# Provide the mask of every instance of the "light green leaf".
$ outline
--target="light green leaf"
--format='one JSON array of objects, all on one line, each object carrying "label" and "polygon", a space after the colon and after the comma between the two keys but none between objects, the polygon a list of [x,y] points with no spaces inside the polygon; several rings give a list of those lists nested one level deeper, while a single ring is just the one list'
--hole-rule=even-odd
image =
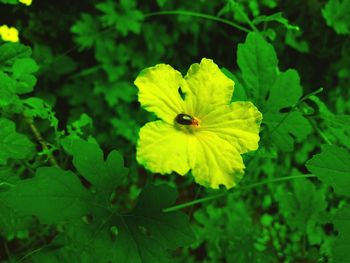
[{"label": "light green leaf", "polygon": [[350,0],[329,0],[322,11],[323,16],[325,19],[327,23],[327,25],[333,27],[337,34],[349,34],[350,32]]},{"label": "light green leaf", "polygon": [[17,159],[24,159],[32,153],[34,149],[34,145],[26,136],[16,132],[15,123],[9,120],[4,118],[0,118],[0,165],[5,165],[10,158]]},{"label": "light green leaf", "polygon": [[15,5],[19,3],[19,1],[17,0],[0,0],[0,3],[9,4]]},{"label": "light green leaf", "polygon": [[323,145],[321,153],[316,155],[310,160],[307,162],[306,166],[310,172],[314,174],[323,182],[333,187],[335,192],[350,197],[350,193],[349,189],[350,185],[350,156],[349,152],[345,149],[334,145]]},{"label": "light green leaf", "polygon": [[6,71],[10,71],[13,65],[17,59],[26,58],[28,58],[31,54],[31,49],[28,47],[22,44],[18,43],[5,43],[7,44],[0,45],[0,70]]},{"label": "light green leaf", "polygon": [[31,74],[35,72],[39,69],[39,68],[35,61],[33,59],[29,58],[20,58],[22,59],[17,59],[12,66],[13,78],[17,80],[17,82],[16,93],[21,94],[28,93],[32,91],[37,81],[36,77]]},{"label": "light green leaf", "polygon": [[221,68],[221,71],[229,78],[235,82],[234,89],[234,91],[231,102],[232,101],[248,101],[247,96],[244,88],[238,80],[237,77],[232,74],[229,70],[225,68]]}]

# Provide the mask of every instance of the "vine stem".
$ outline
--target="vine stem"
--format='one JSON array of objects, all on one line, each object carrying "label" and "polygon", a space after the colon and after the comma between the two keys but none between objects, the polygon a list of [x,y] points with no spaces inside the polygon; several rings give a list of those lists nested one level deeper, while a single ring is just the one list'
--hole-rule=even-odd
[{"label": "vine stem", "polygon": [[[33,119],[27,116],[24,116],[26,121],[28,124],[37,141],[39,142],[43,150],[46,150],[49,154],[49,149],[46,142],[43,138],[41,134],[35,125]],[[50,164],[54,166],[59,166],[57,161],[53,155],[51,154],[48,155]]]},{"label": "vine stem", "polygon": [[[192,201],[177,205],[164,209],[163,208],[163,212],[171,212],[179,210],[197,204],[206,202],[220,198],[228,195],[233,193],[235,193],[231,191],[231,192],[227,191],[227,192],[217,194],[202,198],[198,199]],[[260,182],[251,184],[244,186],[239,187],[235,192],[237,191],[251,189],[259,186],[266,185],[272,183],[291,180],[295,179],[304,178],[316,177],[317,176],[311,174],[307,174],[305,175],[297,175],[289,176],[278,178],[267,180]]]},{"label": "vine stem", "polygon": [[251,32],[250,30],[238,24],[226,19],[202,13],[195,12],[182,10],[171,10],[169,11],[162,11],[149,13],[144,15],[145,18],[149,17],[165,15],[184,15],[202,18],[219,22],[223,23],[247,33]]}]

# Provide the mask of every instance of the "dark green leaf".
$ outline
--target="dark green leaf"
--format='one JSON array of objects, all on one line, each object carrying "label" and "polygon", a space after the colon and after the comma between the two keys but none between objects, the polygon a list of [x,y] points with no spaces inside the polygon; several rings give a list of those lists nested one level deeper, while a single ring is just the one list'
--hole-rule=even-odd
[{"label": "dark green leaf", "polygon": [[34,148],[33,144],[26,136],[16,132],[15,125],[16,124],[9,120],[8,119],[0,118],[0,165],[6,164],[9,158],[18,159],[23,159],[33,152]]},{"label": "dark green leaf", "polygon": [[263,102],[269,90],[275,82],[277,75],[278,69],[277,65],[278,61],[273,46],[265,41],[258,33],[249,33],[244,44],[239,44],[237,54],[237,62],[242,73],[242,76],[249,99],[253,99],[257,102],[259,106],[263,105]]},{"label": "dark green leaf", "polygon": [[338,232],[338,235],[332,245],[332,256],[333,262],[340,263],[348,263],[350,260],[350,252],[349,254],[350,248],[350,207],[346,206],[336,212],[338,213],[333,217],[333,222]]},{"label": "dark green leaf", "polygon": [[6,204],[22,215],[36,215],[42,223],[49,224],[53,224],[77,218],[79,219],[86,214],[90,206],[91,198],[88,191],[83,187],[78,178],[71,172],[64,171],[55,167],[46,167],[37,169],[35,177],[18,182],[16,186],[9,191],[5,192],[2,197]]},{"label": "dark green leaf", "polygon": [[307,162],[306,167],[314,174],[323,182],[333,187],[336,193],[348,196],[350,197],[350,193],[349,189],[350,185],[350,156],[349,152],[345,149],[334,145],[323,145],[321,153],[314,156],[312,159]]}]

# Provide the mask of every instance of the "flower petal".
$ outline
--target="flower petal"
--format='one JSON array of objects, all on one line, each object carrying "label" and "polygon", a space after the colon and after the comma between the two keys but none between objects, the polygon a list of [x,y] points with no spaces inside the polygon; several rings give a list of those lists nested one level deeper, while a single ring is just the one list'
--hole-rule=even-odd
[{"label": "flower petal", "polygon": [[237,150],[227,141],[221,138],[212,132],[201,131],[195,134],[197,141],[189,145],[189,152],[191,153],[190,160],[192,172],[196,182],[204,186],[217,189],[220,185],[224,185],[228,189],[236,185],[243,175],[245,167],[241,156]]},{"label": "flower petal", "polygon": [[203,58],[199,65],[198,63],[192,64],[185,77],[185,82],[182,86],[182,90],[186,95],[185,100],[187,108],[187,113],[200,118],[203,114],[207,112],[217,105],[222,105],[230,103],[234,87],[234,82],[223,74],[217,65],[210,59]]},{"label": "flower petal", "polygon": [[142,107],[151,112],[153,112],[161,119],[170,124],[174,123],[174,119],[179,113],[184,112],[184,102],[179,94],[178,90],[183,80],[181,73],[172,68],[170,65],[163,64],[159,64],[155,66],[145,69],[139,74],[134,83],[139,89],[138,97]]},{"label": "flower petal", "polygon": [[212,111],[203,118],[201,124],[203,130],[210,131],[215,133],[222,138],[228,141],[236,148],[239,153],[244,153],[258,149],[260,123],[261,125],[262,115],[254,105],[250,102],[234,102],[229,105],[221,106]]},{"label": "flower petal", "polygon": [[137,161],[151,171],[155,173],[167,174],[174,171],[184,176],[189,171],[188,150],[188,145],[190,145],[194,136],[185,133],[164,122],[159,120],[159,121],[150,122],[141,128],[139,135],[139,139],[137,147]]}]

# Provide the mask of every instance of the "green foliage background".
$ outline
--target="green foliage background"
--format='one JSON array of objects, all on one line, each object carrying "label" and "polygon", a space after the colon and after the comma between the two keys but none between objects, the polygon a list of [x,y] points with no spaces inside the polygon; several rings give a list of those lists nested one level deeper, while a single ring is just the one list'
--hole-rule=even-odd
[{"label": "green foliage background", "polygon": [[[7,262],[229,262],[350,262],[350,114],[350,0],[306,1],[251,0],[185,1],[166,0],[148,1],[124,0],[52,1],[34,0],[29,8],[15,1],[0,0],[0,23],[14,26],[20,31],[20,43],[0,43],[0,262]],[[245,156],[246,174],[240,184],[230,191],[204,189],[195,184],[191,176],[151,174],[135,162],[135,151],[139,127],[156,117],[140,109],[133,81],[142,69],[160,63],[169,64],[185,73],[190,65],[203,57],[212,58],[236,84],[233,101],[252,100],[264,116],[259,150]]]}]

